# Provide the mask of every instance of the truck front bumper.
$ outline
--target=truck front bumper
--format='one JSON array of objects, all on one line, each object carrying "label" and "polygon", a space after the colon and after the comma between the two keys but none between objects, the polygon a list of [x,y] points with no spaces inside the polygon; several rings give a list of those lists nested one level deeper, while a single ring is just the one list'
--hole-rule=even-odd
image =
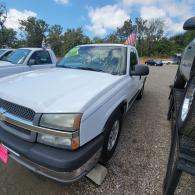
[{"label": "truck front bumper", "polygon": [[0,142],[8,149],[9,153],[9,157],[13,159],[25,167],[37,173],[60,182],[67,183],[75,181],[86,175],[97,163],[100,157],[103,143],[103,135],[101,135],[79,149],[75,151],[70,151],[56,148],[38,143],[31,143],[21,139],[7,132],[0,128]]},{"label": "truck front bumper", "polygon": [[85,163],[79,168],[75,170],[68,172],[69,171],[64,172],[60,172],[49,169],[33,162],[25,158],[14,152],[12,152],[12,150],[5,146],[9,151],[9,157],[10,157],[17,162],[28,169],[34,172],[47,177],[51,179],[55,180],[59,182],[66,183],[70,183],[78,180],[82,177],[86,175],[97,163],[101,154],[101,149],[100,149]]}]

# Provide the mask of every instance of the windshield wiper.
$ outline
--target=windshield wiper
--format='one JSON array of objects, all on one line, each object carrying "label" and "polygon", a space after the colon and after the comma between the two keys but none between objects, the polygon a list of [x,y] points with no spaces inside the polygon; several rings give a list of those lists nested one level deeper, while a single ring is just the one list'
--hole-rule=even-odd
[{"label": "windshield wiper", "polygon": [[91,71],[102,72],[107,73],[105,72],[104,71],[100,69],[96,69],[88,67],[75,67],[60,65],[56,65],[56,67],[66,68],[75,69],[87,70]]},{"label": "windshield wiper", "polygon": [[75,69],[87,70],[92,71],[100,72],[104,72],[104,71],[100,69],[96,69],[88,67],[76,67]]},{"label": "windshield wiper", "polygon": [[65,68],[76,69],[74,67],[61,65],[56,65],[56,67]]}]

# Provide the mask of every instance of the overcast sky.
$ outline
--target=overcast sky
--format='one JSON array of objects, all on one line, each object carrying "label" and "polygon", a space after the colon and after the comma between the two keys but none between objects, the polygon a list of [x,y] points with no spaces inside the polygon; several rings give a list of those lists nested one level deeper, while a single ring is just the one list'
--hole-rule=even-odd
[{"label": "overcast sky", "polygon": [[165,22],[167,32],[171,35],[182,32],[182,26],[184,21],[190,17],[195,15],[195,0],[8,0],[4,1],[8,11],[8,18],[5,26],[18,30],[19,26],[18,19],[25,19],[29,16],[33,16],[45,20],[49,24],[59,24],[65,28],[74,28],[82,26],[85,33],[91,37],[96,36],[104,36],[123,24],[124,21],[130,18],[134,21],[135,18],[140,16],[146,19],[154,18],[158,17],[163,19]]}]

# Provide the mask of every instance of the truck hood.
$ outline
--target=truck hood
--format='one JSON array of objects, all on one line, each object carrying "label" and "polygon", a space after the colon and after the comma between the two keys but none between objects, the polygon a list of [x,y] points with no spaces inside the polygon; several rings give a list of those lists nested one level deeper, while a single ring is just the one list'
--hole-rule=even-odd
[{"label": "truck hood", "polygon": [[53,113],[80,112],[84,112],[87,107],[104,95],[109,89],[115,86],[116,82],[122,78],[122,76],[118,76],[105,73],[89,71],[72,69],[60,68],[51,68],[53,69],[48,69],[33,71],[26,73],[22,73],[6,77],[0,79],[0,98],[32,109],[37,113]]},{"label": "truck hood", "polygon": [[11,65],[13,64],[7,61],[1,61],[0,59],[0,67],[10,65]]}]

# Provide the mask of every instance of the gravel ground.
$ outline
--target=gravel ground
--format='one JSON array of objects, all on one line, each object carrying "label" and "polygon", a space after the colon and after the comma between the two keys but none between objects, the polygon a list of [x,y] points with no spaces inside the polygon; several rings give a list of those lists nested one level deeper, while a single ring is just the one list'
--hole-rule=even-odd
[{"label": "gravel ground", "polygon": [[[107,166],[108,170],[108,174],[103,184],[99,187],[86,178],[84,178],[77,182],[69,185],[61,184],[50,180],[44,177],[35,174],[27,170],[14,162],[10,160],[7,166],[0,164],[0,195],[7,194],[34,194],[58,194],[62,195],[77,194],[110,194],[145,195],[161,195],[163,179],[165,174],[170,142],[170,124],[166,119],[166,115],[168,103],[169,86],[173,80],[177,66],[165,66],[161,67],[150,67],[150,74],[146,84],[144,96],[142,100],[135,103],[130,112],[126,115],[120,139],[114,156]],[[185,174],[176,194],[180,195],[184,194],[188,195],[192,194],[193,179]]]}]

